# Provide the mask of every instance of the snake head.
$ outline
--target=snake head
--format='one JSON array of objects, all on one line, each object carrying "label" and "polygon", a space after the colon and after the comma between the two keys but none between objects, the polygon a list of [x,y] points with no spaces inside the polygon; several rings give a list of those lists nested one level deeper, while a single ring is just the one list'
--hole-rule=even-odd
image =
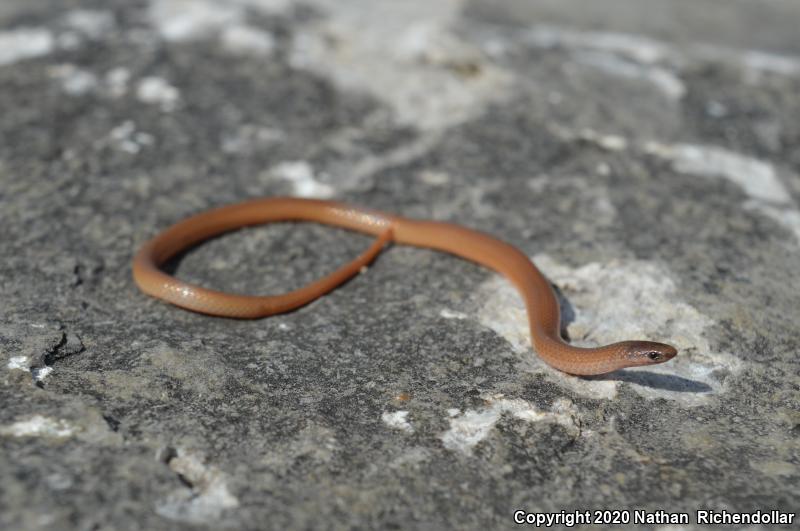
[{"label": "snake head", "polygon": [[677,350],[670,345],[656,342],[644,341],[627,341],[623,343],[624,353],[624,357],[630,362],[630,366],[639,366],[659,364],[670,360],[677,355]]}]

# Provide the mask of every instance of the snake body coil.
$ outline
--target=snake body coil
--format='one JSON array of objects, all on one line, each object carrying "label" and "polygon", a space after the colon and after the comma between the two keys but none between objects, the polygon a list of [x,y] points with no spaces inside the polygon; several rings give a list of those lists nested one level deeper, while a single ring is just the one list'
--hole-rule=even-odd
[{"label": "snake body coil", "polygon": [[[491,268],[509,279],[522,295],[528,313],[533,346],[541,358],[554,368],[575,375],[593,375],[607,373],[621,368],[661,363],[671,359],[678,353],[673,346],[649,341],[625,341],[595,348],[574,347],[564,342],[560,334],[560,314],[557,300],[549,283],[527,256],[514,247],[484,233],[451,223],[416,220],[330,201],[294,198],[265,198],[219,208],[193,216],[170,227],[145,244],[138,252],[133,263],[133,277],[143,292],[187,309],[211,315],[238,318],[259,318],[296,309],[327,293],[357,273],[377,256],[388,241],[443,251]],[[278,221],[309,221],[336,226],[377,236],[376,241],[356,259],[323,278],[289,293],[272,296],[237,295],[212,290],[184,282],[161,271],[159,267],[176,254],[213,236],[242,227]]]}]

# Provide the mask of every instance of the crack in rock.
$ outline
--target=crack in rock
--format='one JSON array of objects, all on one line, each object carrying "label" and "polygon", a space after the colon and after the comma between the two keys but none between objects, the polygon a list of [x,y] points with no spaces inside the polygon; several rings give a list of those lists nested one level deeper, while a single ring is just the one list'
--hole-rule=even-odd
[{"label": "crack in rock", "polygon": [[84,351],[85,347],[81,339],[77,334],[65,331],[63,325],[59,323],[30,323],[26,325],[10,325],[0,326],[0,338],[10,341],[14,345],[13,352],[8,358],[6,365],[7,370],[17,370],[30,372],[34,383],[42,388],[44,378],[53,372],[55,362]]},{"label": "crack in rock", "polygon": [[47,351],[41,359],[43,363],[47,366],[53,365],[55,361],[63,359],[69,356],[83,352],[85,348],[79,336],[73,333],[62,332],[59,342]]},{"label": "crack in rock", "polygon": [[65,332],[61,332],[59,341],[54,344],[30,363],[29,369],[35,384],[40,387],[44,387],[44,379],[54,370],[53,366],[56,361],[61,360],[72,355],[83,352],[85,348],[79,336],[73,333]]}]

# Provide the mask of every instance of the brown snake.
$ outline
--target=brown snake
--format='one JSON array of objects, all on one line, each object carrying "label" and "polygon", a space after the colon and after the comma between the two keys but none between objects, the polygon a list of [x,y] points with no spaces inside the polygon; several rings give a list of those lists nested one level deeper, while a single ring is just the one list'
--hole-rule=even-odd
[{"label": "brown snake", "polygon": [[[451,223],[416,220],[330,201],[277,197],[253,200],[212,210],[193,216],[170,227],[142,246],[133,261],[133,276],[140,289],[146,293],[187,309],[211,315],[238,318],[259,318],[296,309],[329,292],[356,274],[376,257],[388,242],[392,242],[443,251],[485,266],[499,272],[512,282],[523,297],[528,315],[533,346],[540,357],[551,366],[567,373],[579,375],[604,374],[621,368],[664,363],[678,354],[673,346],[649,341],[624,341],[594,348],[575,347],[564,342],[560,333],[560,313],[558,303],[550,284],[525,254],[509,244],[481,232]],[[213,236],[242,227],[278,221],[309,221],[336,226],[377,236],[375,242],[360,256],[325,277],[289,293],[271,296],[236,295],[212,290],[184,282],[159,270],[160,266],[177,254]]]}]

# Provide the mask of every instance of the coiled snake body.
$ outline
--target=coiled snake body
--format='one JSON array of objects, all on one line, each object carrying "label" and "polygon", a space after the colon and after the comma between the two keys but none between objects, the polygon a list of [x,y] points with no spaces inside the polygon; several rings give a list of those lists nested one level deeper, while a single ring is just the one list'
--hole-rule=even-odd
[{"label": "coiled snake body", "polygon": [[[673,346],[649,341],[625,341],[594,348],[580,348],[565,343],[560,334],[560,314],[557,300],[549,283],[527,256],[513,246],[484,233],[451,223],[412,219],[330,201],[278,197],[253,200],[212,210],[193,216],[170,227],[145,244],[133,260],[133,276],[140,289],[148,294],[187,309],[211,315],[238,318],[259,318],[296,309],[327,293],[356,274],[376,257],[387,243],[392,242],[443,251],[485,266],[503,275],[513,283],[524,299],[529,319],[532,343],[539,356],[552,367],[571,374],[592,375],[607,373],[621,368],[661,363],[671,359],[678,353]],[[165,273],[159,267],[180,252],[210,237],[245,226],[279,221],[309,221],[336,226],[377,236],[375,242],[360,256],[325,277],[289,293],[269,296],[238,295],[216,291],[187,283]]]}]

